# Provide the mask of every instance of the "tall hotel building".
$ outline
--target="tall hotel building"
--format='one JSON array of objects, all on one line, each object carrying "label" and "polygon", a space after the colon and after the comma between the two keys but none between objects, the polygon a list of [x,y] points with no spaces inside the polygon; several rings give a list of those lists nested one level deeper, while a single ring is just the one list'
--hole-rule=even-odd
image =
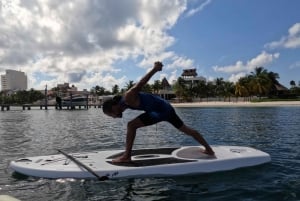
[{"label": "tall hotel building", "polygon": [[1,89],[2,91],[11,90],[27,90],[27,77],[24,72],[12,70],[6,70],[6,74],[5,75],[1,75]]}]

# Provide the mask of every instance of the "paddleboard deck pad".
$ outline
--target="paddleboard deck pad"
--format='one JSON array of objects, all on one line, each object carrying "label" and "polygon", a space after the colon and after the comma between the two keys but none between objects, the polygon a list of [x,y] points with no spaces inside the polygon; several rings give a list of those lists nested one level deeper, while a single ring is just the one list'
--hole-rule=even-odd
[{"label": "paddleboard deck pad", "polygon": [[[271,161],[270,155],[261,151],[250,147],[232,146],[212,146],[216,156],[210,156],[199,151],[204,148],[200,146],[182,146],[184,147],[170,148],[146,149],[138,149],[132,151],[132,162],[124,163],[113,163],[112,160],[122,155],[124,150],[109,150],[80,153],[72,153],[68,154],[71,158],[63,154],[52,155],[21,158],[10,162],[9,167],[16,172],[26,175],[31,176],[47,178],[95,178],[95,174],[99,176],[104,178],[140,177],[163,176],[170,176],[192,174],[197,174],[231,170],[244,167],[259,165]],[[87,166],[90,171],[82,166]],[[92,175],[91,171],[96,173]],[[74,160],[78,161],[77,164]]]}]

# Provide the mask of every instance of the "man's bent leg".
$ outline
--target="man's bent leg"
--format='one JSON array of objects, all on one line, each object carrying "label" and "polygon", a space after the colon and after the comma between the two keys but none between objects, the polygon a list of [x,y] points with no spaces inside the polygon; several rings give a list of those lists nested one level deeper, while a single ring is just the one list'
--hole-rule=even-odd
[{"label": "man's bent leg", "polygon": [[214,155],[214,152],[210,146],[202,136],[199,132],[193,129],[192,129],[184,124],[178,129],[188,135],[192,136],[195,140],[205,147],[205,149],[204,153],[211,155]]},{"label": "man's bent leg", "polygon": [[130,162],[131,160],[131,153],[133,145],[134,140],[136,135],[136,130],[141,127],[143,127],[145,126],[143,122],[138,117],[128,123],[127,127],[126,142],[126,147],[125,151],[122,156],[119,157],[113,160],[113,162]]}]

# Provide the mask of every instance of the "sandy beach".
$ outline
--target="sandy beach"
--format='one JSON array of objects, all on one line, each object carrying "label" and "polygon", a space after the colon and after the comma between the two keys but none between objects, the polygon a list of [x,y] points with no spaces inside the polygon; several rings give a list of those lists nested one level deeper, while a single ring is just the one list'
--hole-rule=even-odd
[{"label": "sandy beach", "polygon": [[202,102],[181,103],[173,103],[171,104],[175,107],[265,107],[284,106],[288,106],[299,107],[300,105],[300,101],[283,101],[263,102],[229,102],[215,101],[211,101],[207,102],[204,101]]}]

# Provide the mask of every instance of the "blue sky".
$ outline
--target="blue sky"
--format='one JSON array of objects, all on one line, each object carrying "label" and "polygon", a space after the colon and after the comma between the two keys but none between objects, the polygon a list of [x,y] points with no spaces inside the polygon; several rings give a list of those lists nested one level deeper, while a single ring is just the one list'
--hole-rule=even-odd
[{"label": "blue sky", "polygon": [[117,84],[122,87],[131,80],[136,81],[142,77],[152,66],[154,62],[158,60],[164,62],[164,69],[153,77],[151,81],[165,77],[171,82],[177,79],[181,74],[183,69],[196,68],[199,75],[211,80],[221,77],[232,82],[237,82],[238,78],[250,73],[256,67],[262,66],[268,70],[279,74],[281,83],[288,87],[291,80],[300,81],[300,0],[294,0],[156,0],[126,0],[118,1],[104,0],[100,1],[84,0],[63,1],[57,0],[32,0],[24,1],[2,0],[0,4],[1,11],[0,22],[0,74],[4,74],[6,69],[21,70],[27,74],[29,82],[29,88],[42,89],[48,84],[48,89],[66,81],[80,89],[89,89],[97,85],[102,86],[110,90],[113,85]]},{"label": "blue sky", "polygon": [[[258,65],[260,64],[268,70],[279,73],[281,82],[288,87],[291,80],[298,81],[300,73],[300,29],[299,31],[300,14],[299,10],[300,6],[300,1],[283,1],[279,0],[275,1],[244,1],[229,0],[225,1],[211,1],[203,10],[188,18],[181,18],[171,32],[178,39],[178,43],[174,45],[175,50],[194,60],[198,70],[202,74],[208,77],[222,77],[236,81],[235,75],[249,73],[249,70],[236,71],[233,76],[233,72],[229,72],[229,67],[237,66],[237,62],[242,62],[246,69],[247,63],[254,59],[258,59],[264,52],[266,57],[272,55],[273,57],[268,59],[261,58],[260,62],[253,62]],[[297,30],[294,39],[295,46],[285,47],[284,43],[289,41],[289,31],[294,25]],[[272,42],[278,42],[278,45],[271,45]],[[253,69],[253,65],[250,70]]]}]

